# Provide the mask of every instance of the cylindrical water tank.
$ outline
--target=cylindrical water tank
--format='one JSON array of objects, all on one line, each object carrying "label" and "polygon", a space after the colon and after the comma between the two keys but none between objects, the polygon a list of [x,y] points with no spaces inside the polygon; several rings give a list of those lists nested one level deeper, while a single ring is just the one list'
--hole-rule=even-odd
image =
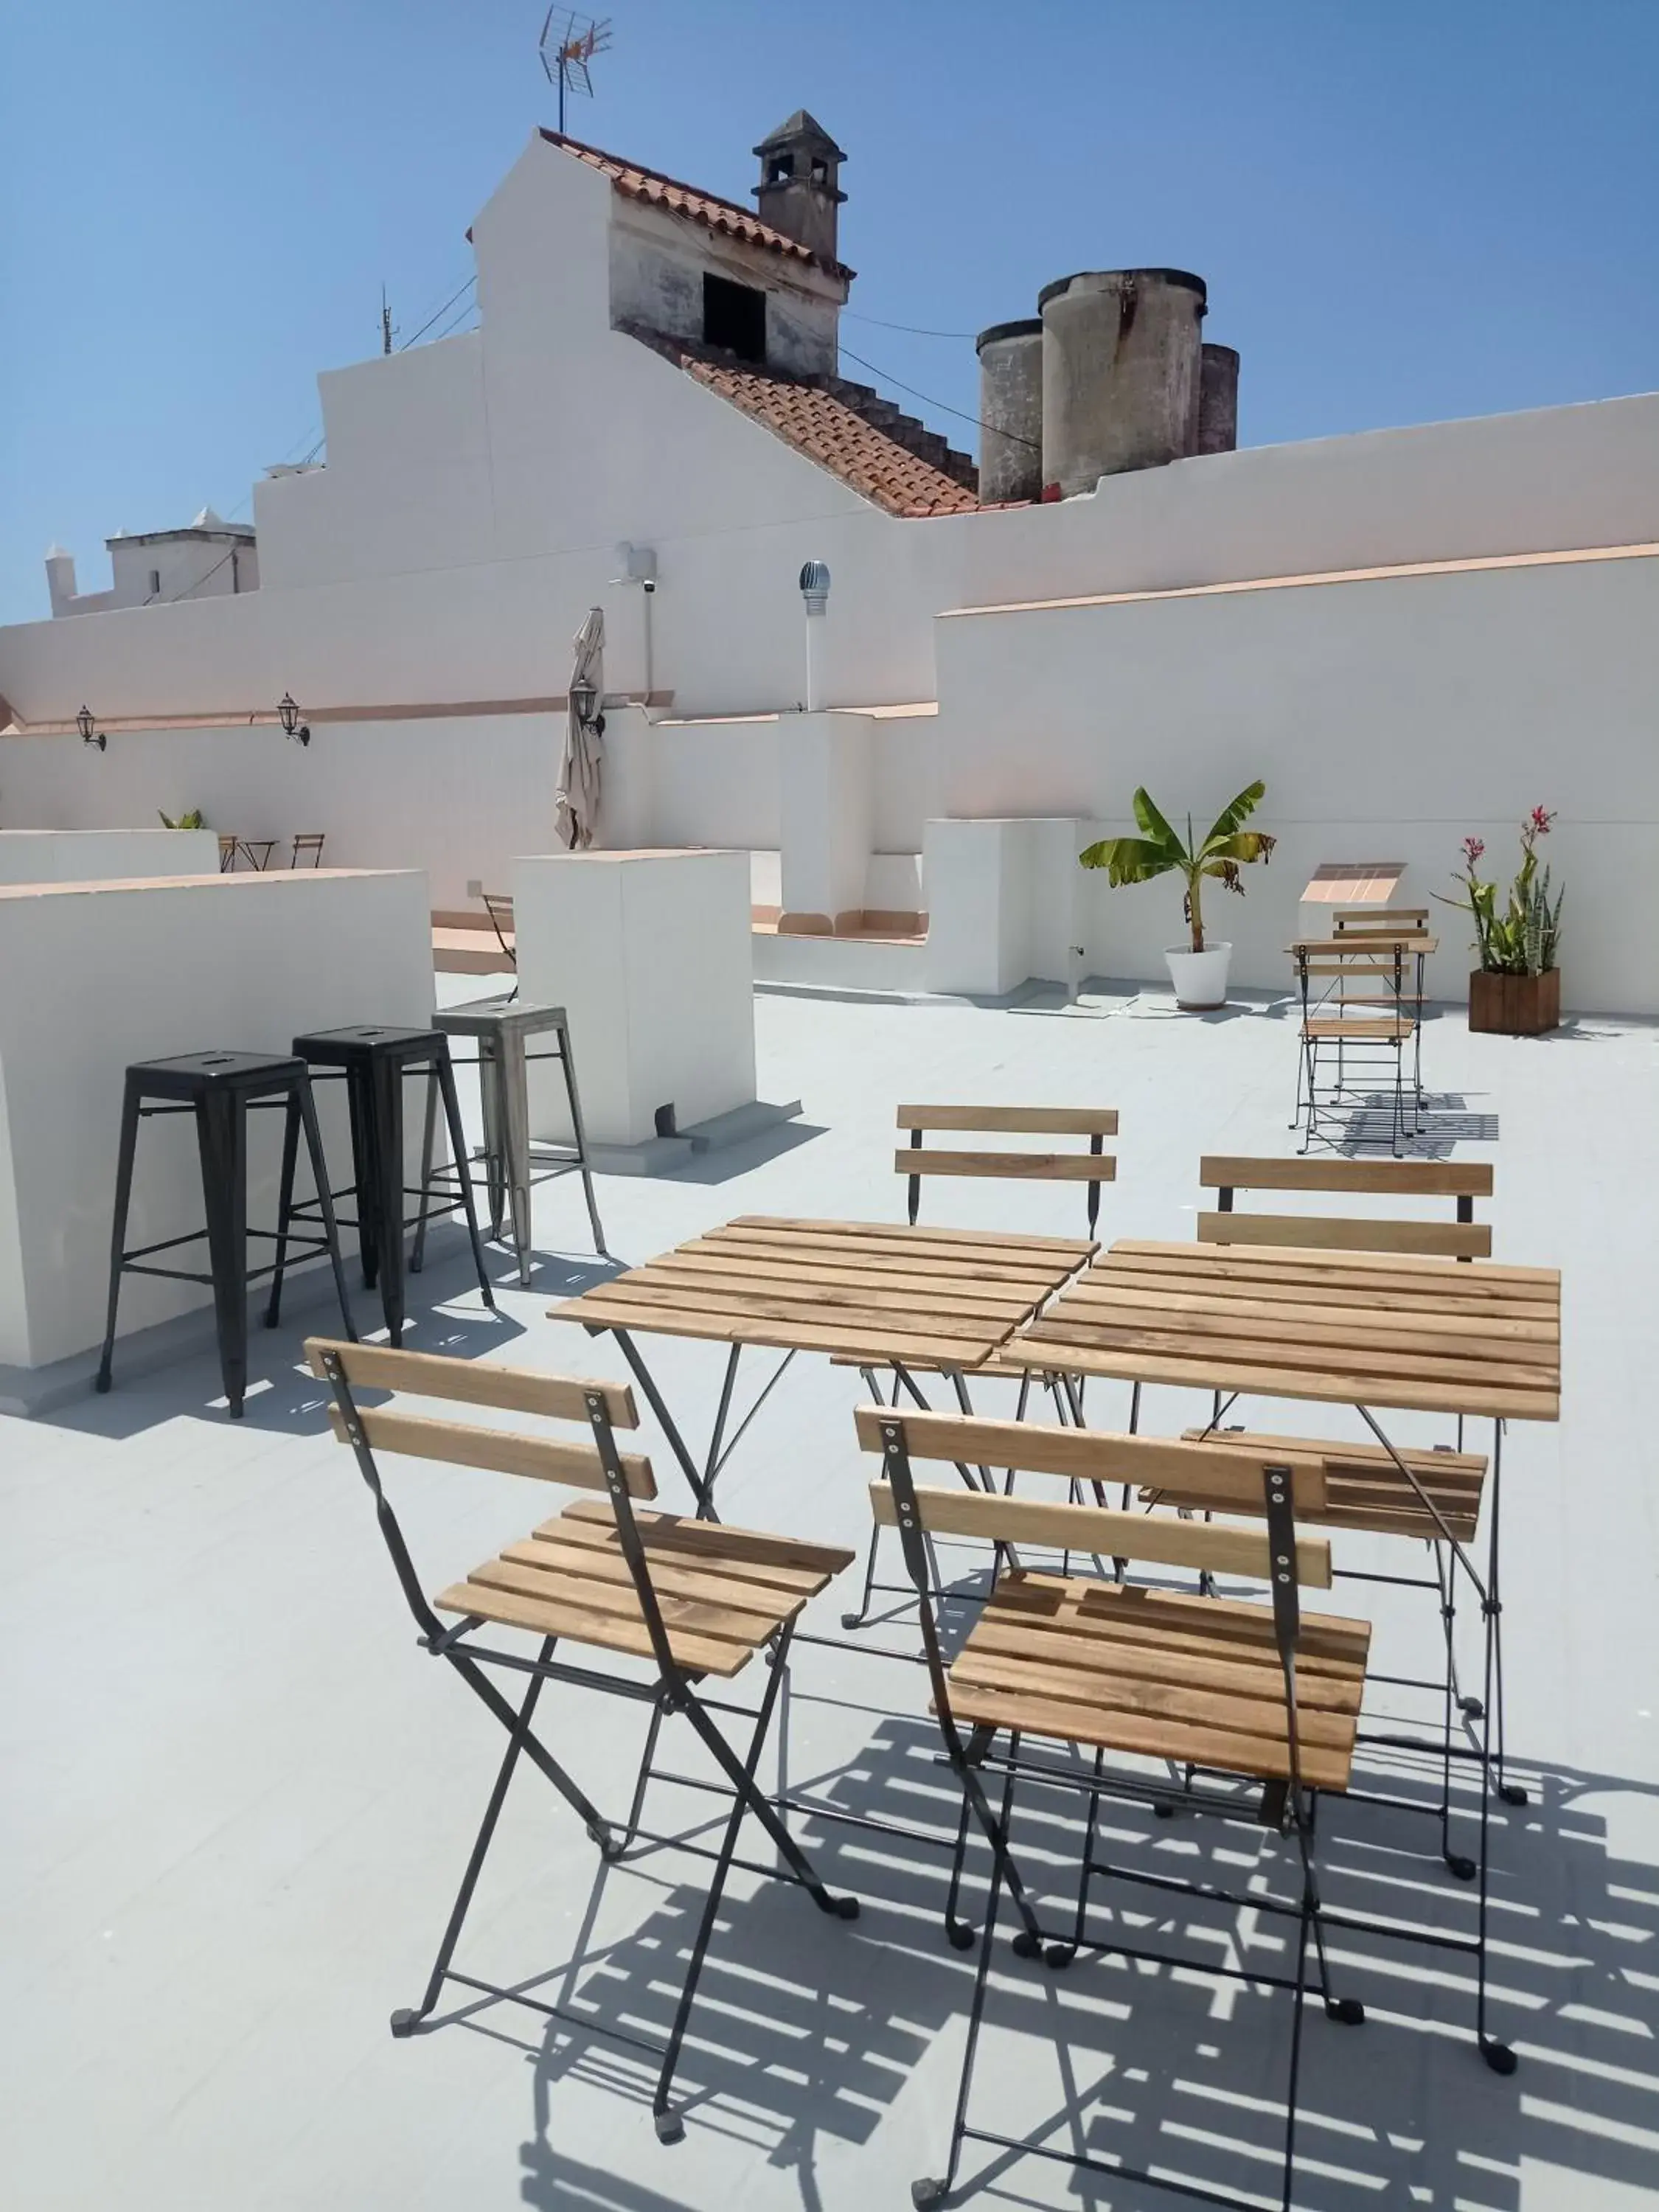
[{"label": "cylindrical water tank", "polygon": [[1196,453],[1205,454],[1234,451],[1237,446],[1237,390],[1241,357],[1235,349],[1207,343],[1201,347],[1201,380]]},{"label": "cylindrical water tank", "polygon": [[1042,487],[1042,393],[1043,325],[1039,318],[996,325],[982,331],[975,343],[981,369],[979,495],[983,504],[1037,500]]},{"label": "cylindrical water tank", "polygon": [[1091,491],[1102,476],[1159,465],[1191,453],[1197,429],[1200,366],[1200,324],[1206,310],[1206,287],[1201,278],[1180,270],[1142,269],[1080,273],[1050,284],[1038,296],[1043,327],[1042,474],[1045,486],[1056,484],[1063,496]]}]

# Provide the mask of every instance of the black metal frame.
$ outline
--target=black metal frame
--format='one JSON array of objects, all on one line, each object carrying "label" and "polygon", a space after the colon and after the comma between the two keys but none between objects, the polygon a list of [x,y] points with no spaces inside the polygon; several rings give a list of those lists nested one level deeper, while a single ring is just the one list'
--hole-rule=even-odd
[{"label": "black metal frame", "polygon": [[[697,1676],[678,1665],[665,1625],[601,1386],[585,1391],[587,1414],[623,1553],[652,1648],[656,1681],[639,1680],[555,1660],[556,1637],[544,1636],[535,1659],[487,1648],[474,1639],[485,1624],[476,1615],[446,1627],[428,1602],[380,1474],[337,1350],[324,1347],[321,1357],[345,1434],[374,1503],[381,1532],[425,1650],[445,1659],[507,1730],[508,1740],[420,2002],[390,2015],[393,2037],[410,2038],[429,2025],[447,1983],[509,2002],[656,2057],[661,2062],[652,2106],[656,2132],[665,2143],[679,2141],[685,2129],[671,2098],[684,2038],[727,1878],[733,1865],[802,1887],[823,1913],[848,1922],[860,1917],[857,1898],[830,1893],[755,1777],[787,1674],[792,1624],[783,1626],[767,1648],[768,1679],[759,1705],[752,1710],[700,1697]],[[496,1984],[459,1971],[451,1964],[520,1758],[528,1757],[581,1820],[605,1865],[616,1864],[639,1839],[713,1858],[714,1867],[667,2040],[660,2045],[540,2001],[521,1988]],[[652,1715],[627,1822],[619,1835],[531,1728],[544,1686],[558,1680],[650,1706]],[[724,1778],[732,1805],[717,1850],[710,1851],[680,1839],[647,1835],[639,1826],[661,1722],[668,1716],[684,1717]],[[782,1869],[735,1856],[742,1821],[752,1814],[783,1860]],[[754,1730],[740,1757],[712,1717],[715,1711],[751,1720]],[[501,1667],[530,1677],[516,1708],[482,1670]]]},{"label": "black metal frame", "polygon": [[[309,1079],[301,1061],[274,1058],[263,1096],[246,1080],[215,1081],[205,1069],[198,1083],[181,1073],[171,1081],[151,1063],[135,1063],[125,1073],[112,1223],[106,1329],[94,1388],[101,1394],[111,1390],[121,1279],[128,1273],[198,1284],[213,1289],[217,1350],[230,1417],[243,1417],[247,1374],[247,1286],[269,1274],[272,1284],[264,1322],[268,1329],[278,1325],[283,1273],[290,1244],[307,1256],[327,1252],[345,1334],[356,1340]],[[194,1116],[200,1158],[204,1227],[128,1251],[125,1245],[140,1121],[182,1113]],[[251,1229],[246,1221],[246,1114],[278,1109],[286,1113],[277,1230]],[[209,1243],[209,1272],[148,1265],[153,1256],[204,1239]],[[302,1211],[293,1204],[292,1186],[301,1128],[318,1194]],[[246,1247],[249,1238],[276,1243],[276,1253],[271,1266],[247,1268]],[[293,1219],[307,1218],[317,1208],[318,1235],[292,1236]],[[177,1095],[186,1084],[196,1092],[191,1098]]]},{"label": "black metal frame", "polygon": [[[1328,1006],[1340,1013],[1346,1003],[1339,991],[1349,971],[1337,971],[1317,995],[1312,991],[1311,955],[1304,946],[1295,949],[1301,1012],[1296,1104],[1291,1127],[1304,1130],[1300,1152],[1305,1155],[1330,1124],[1345,1135],[1355,1091],[1393,1066],[1393,1155],[1402,1158],[1405,1140],[1420,1134],[1424,1096],[1421,1076],[1421,1036],[1425,982],[1425,955],[1415,952],[1415,988],[1408,997],[1405,976],[1406,950],[1402,942],[1366,942],[1356,935],[1352,957],[1371,958],[1370,974],[1384,978],[1376,956],[1392,954],[1393,980],[1390,999],[1396,1023],[1396,1038],[1320,1040],[1309,1032],[1310,1018]],[[1321,1090],[1319,1074],[1321,1057],[1334,1049],[1335,1077]],[[1407,1040],[1400,1025],[1411,1020],[1412,1073],[1407,1084],[1406,1063]],[[1358,1081],[1349,1080],[1349,1060],[1358,1061]],[[1344,951],[1321,954],[1332,960],[1351,957]]]},{"label": "black metal frame", "polygon": [[[328,1203],[353,1198],[357,1213],[338,1217],[343,1226],[356,1229],[364,1287],[379,1290],[391,1345],[399,1347],[406,1316],[405,1275],[422,1270],[425,1221],[463,1207],[483,1304],[495,1312],[470,1181],[456,1194],[447,1184],[404,1184],[403,1085],[410,1076],[435,1079],[442,1099],[449,1141],[458,1160],[465,1158],[465,1141],[446,1035],[435,1030],[406,1033],[396,1049],[374,1049],[369,1041],[321,1031],[295,1038],[294,1051],[308,1064],[312,1082],[344,1082],[347,1090],[353,1162],[353,1184],[327,1190]],[[324,1183],[319,1176],[319,1199],[292,1206],[292,1218],[306,1221],[322,1200]],[[279,1243],[272,1309],[280,1298],[284,1250]],[[284,1200],[291,1187],[292,1154],[285,1148],[283,1177]],[[405,1260],[404,1238],[412,1227],[418,1235],[414,1252]],[[404,1202],[411,1196],[419,1201],[416,1213],[405,1214]]]},{"label": "black metal frame", "polygon": [[[884,1468],[891,1490],[905,1561],[916,1595],[933,1705],[949,1765],[963,1790],[963,1803],[945,1911],[946,1936],[955,1949],[971,1948],[975,1932],[958,1913],[970,1820],[977,1824],[991,1850],[993,1867],[945,2172],[915,2182],[911,2197],[921,2212],[943,2203],[956,2185],[963,2144],[971,2140],[1021,2152],[1034,2146],[969,2124],[972,2081],[1001,1893],[1006,1885],[1021,1924],[1012,1946],[1017,1956],[1061,1970],[1082,1950],[1189,1967],[1194,1972],[1291,1991],[1294,2003],[1285,2133],[1283,2206],[1291,2206],[1308,1942],[1313,1936],[1321,1996],[1328,2017],[1347,2026],[1364,2021],[1364,2007],[1332,1991],[1313,1853],[1315,1794],[1302,1784],[1297,1713],[1295,1660],[1299,1626],[1291,1470],[1282,1466],[1265,1469],[1267,1539],[1273,1562],[1273,1618],[1285,1690],[1289,1778],[1263,1785],[1256,1809],[1189,1782],[1179,1793],[1160,1785],[1155,1801],[1225,1819],[1271,1826],[1296,1840],[1302,1878],[1297,1901],[1249,1897],[1103,1863],[1093,1857],[1097,1808],[1103,1796],[1146,1802],[1155,1794],[1127,1776],[1108,1775],[1102,1751],[1087,1773],[1021,1758],[1019,1732],[1011,1732],[1006,1754],[994,1755],[995,1729],[974,1728],[965,1741],[953,1713],[934,1609],[924,1527],[900,1416],[882,1422]],[[1087,1935],[1088,1889],[1096,1876],[1140,1881],[1158,1888],[1292,1917],[1298,1922],[1295,1977],[1196,1963]],[[1045,1932],[1012,1852],[1010,1833],[1017,1780],[1083,1796],[1087,1806],[1076,1906],[1071,1929],[1058,1938]],[[1080,2155],[1041,2150],[1074,2166],[1243,2208],[1255,2200],[1190,2189],[1157,2174]],[[982,1780],[988,1773],[1002,1777],[1001,1808],[994,1812]]]},{"label": "black metal frame", "polygon": [[[501,1242],[505,1218],[511,1213],[511,1183],[507,1170],[504,1097],[491,1103],[492,1085],[501,1082],[499,1057],[483,1035],[467,1030],[478,1037],[477,1058],[450,1058],[451,1067],[478,1066],[486,1143],[476,1152],[459,1152],[453,1164],[435,1167],[434,1160],[438,1091],[434,1071],[427,1085],[421,1183],[428,1189],[455,1184],[454,1206],[460,1206],[459,1184],[464,1182],[476,1187],[472,1162],[483,1158],[490,1242]],[[567,1024],[550,1025],[558,1041],[553,1049],[522,1054],[526,1064],[556,1060],[562,1066],[572,1125],[574,1158],[549,1162],[544,1156],[537,1172],[529,1172],[532,1159],[526,1158],[526,1195],[543,1184],[574,1172],[580,1174],[596,1252],[608,1257],[594,1190]],[[526,1218],[524,1247],[514,1237],[521,1285],[529,1285],[529,1218]],[[427,1215],[422,1216],[417,1230],[411,1270],[418,1273],[423,1255]]]}]

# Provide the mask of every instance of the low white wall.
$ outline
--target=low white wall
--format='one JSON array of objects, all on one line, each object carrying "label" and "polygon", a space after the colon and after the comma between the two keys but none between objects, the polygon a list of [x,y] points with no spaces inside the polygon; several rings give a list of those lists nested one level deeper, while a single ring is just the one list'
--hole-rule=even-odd
[{"label": "low white wall", "polygon": [[[941,786],[951,816],[1051,812],[1078,817],[1097,835],[1133,832],[1128,799],[1141,782],[1173,820],[1190,809],[1200,827],[1254,777],[1268,784],[1259,822],[1280,839],[1269,868],[1248,870],[1243,899],[1208,886],[1206,926],[1235,943],[1235,980],[1261,988],[1285,986],[1301,890],[1321,861],[1403,859],[1418,898],[1449,883],[1465,834],[1486,840],[1486,872],[1501,879],[1514,869],[1516,827],[1534,803],[1561,810],[1544,854],[1567,889],[1563,967],[1566,1001],[1579,1009],[1659,1012],[1659,755],[1653,740],[1653,701],[1659,696],[1659,558],[1555,564],[1261,592],[957,615],[939,623]],[[1181,929],[1179,890],[1168,881],[1112,892],[1097,875],[1088,895],[1088,965],[1095,971],[1156,979]],[[1463,996],[1469,964],[1466,919],[1446,908],[1431,985],[1438,996]],[[1006,703],[1018,697],[1028,741],[1010,745]]]},{"label": "low white wall", "polygon": [[[519,988],[525,1003],[561,1005],[567,1012],[586,1132],[594,1145],[631,1148],[653,1139],[658,1109],[672,1104],[681,1129],[754,1101],[756,1078],[749,856],[736,851],[652,852],[527,855],[513,863]],[[530,1068],[532,1133],[555,1142],[568,1141],[570,1128],[562,1074],[550,1064]]]},{"label": "low white wall", "polygon": [[9,828],[127,829],[155,823],[158,809],[172,815],[199,807],[211,830],[278,841],[271,867],[286,867],[295,833],[325,832],[325,865],[358,867],[420,867],[427,872],[436,906],[464,907],[469,878],[502,883],[512,854],[533,842],[550,846],[563,718],[549,713],[314,725],[308,747],[288,740],[274,725],[114,733],[102,755],[85,748],[76,736],[0,738],[0,793]]},{"label": "low white wall", "polygon": [[219,866],[217,837],[208,830],[0,830],[0,883],[93,882],[217,874]]},{"label": "low white wall", "polygon": [[[219,1048],[286,1054],[296,1033],[362,1021],[428,1025],[433,1011],[428,892],[421,874],[324,871],[292,875],[210,876],[196,880],[7,887],[0,899],[0,1363],[39,1366],[95,1346],[102,1337],[125,1068],[132,1062]],[[180,1116],[142,1123],[128,1231],[130,1249],[203,1226],[200,1170],[193,1123]],[[211,1302],[206,1287],[130,1275],[121,1286],[121,1335]],[[275,1228],[283,1116],[262,1112],[250,1117],[248,1221]],[[350,1147],[342,1085],[325,1083],[317,1091],[325,1150],[337,1188],[350,1182]],[[206,1268],[205,1245],[185,1248],[176,1264]],[[297,1188],[309,1194],[310,1176],[302,1164]]]}]

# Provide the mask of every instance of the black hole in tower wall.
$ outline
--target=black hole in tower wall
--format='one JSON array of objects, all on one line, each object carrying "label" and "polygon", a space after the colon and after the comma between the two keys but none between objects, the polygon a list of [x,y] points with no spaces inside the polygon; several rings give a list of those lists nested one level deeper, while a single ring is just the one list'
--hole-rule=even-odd
[{"label": "black hole in tower wall", "polygon": [[742,359],[763,364],[766,358],[766,303],[763,291],[706,273],[703,278],[703,338],[709,345],[727,349]]}]

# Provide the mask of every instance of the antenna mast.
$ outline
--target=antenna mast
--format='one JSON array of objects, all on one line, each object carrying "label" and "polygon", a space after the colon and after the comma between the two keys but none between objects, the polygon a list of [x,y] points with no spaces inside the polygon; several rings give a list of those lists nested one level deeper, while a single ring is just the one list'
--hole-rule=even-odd
[{"label": "antenna mast", "polygon": [[611,19],[595,19],[556,5],[549,7],[538,46],[544,73],[558,91],[558,129],[561,135],[565,133],[567,92],[592,98],[593,89],[589,66],[594,56],[611,45]]}]

